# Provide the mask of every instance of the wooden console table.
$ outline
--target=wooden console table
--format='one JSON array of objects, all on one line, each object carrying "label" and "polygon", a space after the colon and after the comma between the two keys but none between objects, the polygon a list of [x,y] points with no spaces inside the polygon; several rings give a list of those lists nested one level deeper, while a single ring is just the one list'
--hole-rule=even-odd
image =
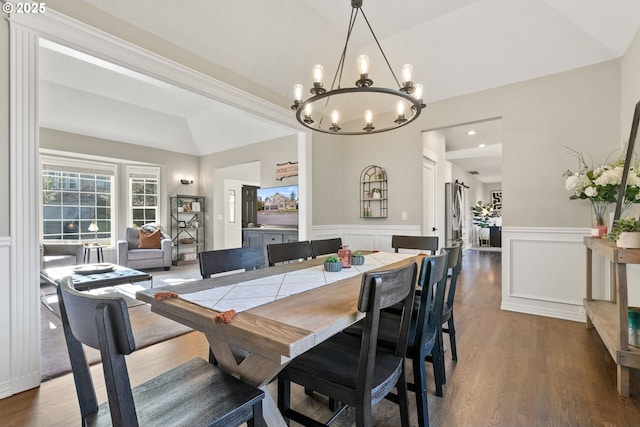
[{"label": "wooden console table", "polygon": [[[628,249],[618,248],[615,243],[601,238],[585,237],[584,242],[586,249],[586,297],[583,302],[587,316],[587,329],[595,328],[617,366],[617,387],[620,395],[628,397],[630,393],[629,380],[630,368],[640,369],[640,348],[629,346],[628,341],[628,301],[626,264],[640,264],[640,249]],[[593,276],[592,272],[593,260],[593,251],[601,255],[611,262],[611,291],[612,301],[594,300],[592,292],[593,286]]]}]

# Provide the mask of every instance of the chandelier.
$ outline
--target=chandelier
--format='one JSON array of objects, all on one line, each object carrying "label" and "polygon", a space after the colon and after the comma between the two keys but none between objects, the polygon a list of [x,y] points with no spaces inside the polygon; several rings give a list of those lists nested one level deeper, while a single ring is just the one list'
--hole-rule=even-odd
[{"label": "chandelier", "polygon": [[[312,130],[336,135],[365,135],[383,132],[399,128],[412,122],[419,116],[422,109],[426,107],[422,99],[422,85],[412,83],[412,67],[409,63],[402,66],[401,73],[403,82],[400,84],[362,8],[362,0],[351,0],[352,9],[345,44],[330,89],[325,89],[323,85],[323,68],[320,64],[313,67],[313,86],[310,90],[312,96],[303,101],[303,86],[299,84],[294,85],[294,104],[290,107],[296,111],[296,119],[304,126]],[[362,15],[399,89],[373,86],[373,82],[369,75],[369,56],[362,54],[357,59],[359,78],[352,87],[342,87],[341,82],[348,45],[357,16]],[[352,114],[357,114],[359,118],[351,117],[341,123],[341,115],[348,111]],[[377,117],[374,123],[374,110],[377,106]]]}]

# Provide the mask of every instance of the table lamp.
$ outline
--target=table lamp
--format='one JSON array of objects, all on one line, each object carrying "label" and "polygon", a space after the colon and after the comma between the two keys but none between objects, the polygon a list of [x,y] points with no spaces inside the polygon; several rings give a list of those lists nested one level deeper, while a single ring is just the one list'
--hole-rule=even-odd
[{"label": "table lamp", "polygon": [[98,244],[97,237],[97,233],[99,230],[99,228],[96,221],[92,221],[89,226],[88,229],[88,231],[96,233],[95,234],[95,242],[96,246]]}]

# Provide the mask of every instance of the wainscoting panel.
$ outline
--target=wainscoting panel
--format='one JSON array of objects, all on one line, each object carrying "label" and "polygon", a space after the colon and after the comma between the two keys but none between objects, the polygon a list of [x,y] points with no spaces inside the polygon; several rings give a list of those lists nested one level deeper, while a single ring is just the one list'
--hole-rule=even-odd
[{"label": "wainscoting panel", "polygon": [[[11,352],[7,350],[11,347],[11,338],[9,325],[11,324],[10,309],[10,300],[7,296],[0,299],[0,325],[6,325],[0,329],[0,347],[4,349],[0,354],[0,399],[11,395]],[[0,237],[0,295],[10,295],[10,237]]]},{"label": "wainscoting panel", "polygon": [[421,230],[420,226],[407,226],[387,225],[383,226],[372,224],[371,226],[363,225],[337,225],[313,226],[313,239],[321,239],[338,237],[342,238],[343,244],[347,245],[353,250],[377,250],[389,252],[393,251],[391,244],[391,238],[393,234],[408,235],[421,235]]},{"label": "wainscoting panel", "polygon": [[[503,253],[502,262],[502,309],[519,312],[584,322],[585,318],[582,302],[586,292],[586,251],[583,241],[584,236],[589,234],[589,230],[580,228],[541,228],[503,227],[502,232]],[[601,288],[595,291],[594,296],[606,297],[604,279],[607,275],[603,264],[594,261],[594,283],[602,283]]]}]

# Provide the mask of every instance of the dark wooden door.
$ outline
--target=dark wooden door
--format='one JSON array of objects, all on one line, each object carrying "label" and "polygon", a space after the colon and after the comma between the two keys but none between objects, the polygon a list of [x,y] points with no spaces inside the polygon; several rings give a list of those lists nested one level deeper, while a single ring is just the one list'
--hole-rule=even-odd
[{"label": "dark wooden door", "polygon": [[247,228],[249,223],[254,223],[252,224],[257,225],[257,189],[260,188],[256,186],[242,185],[242,227]]}]

